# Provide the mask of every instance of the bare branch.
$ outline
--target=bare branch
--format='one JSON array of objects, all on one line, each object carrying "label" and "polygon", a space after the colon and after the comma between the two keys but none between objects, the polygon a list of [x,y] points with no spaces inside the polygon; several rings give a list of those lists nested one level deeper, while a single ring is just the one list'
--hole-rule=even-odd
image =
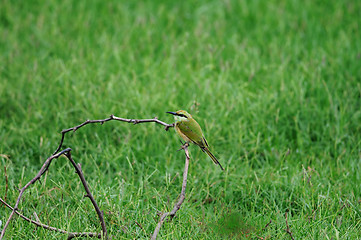
[{"label": "bare branch", "polygon": [[186,157],[184,171],[183,176],[183,180],[181,193],[177,203],[175,205],[172,211],[170,212],[163,213],[161,217],[160,216],[160,220],[157,225],[151,238],[153,240],[155,240],[156,239],[161,227],[165,220],[167,216],[170,216],[171,221],[172,220],[176,213],[180,208],[185,198],[185,194],[187,181],[188,169],[189,165],[189,161],[190,157],[189,156],[188,145],[185,145],[182,147],[185,152]]},{"label": "bare branch", "polygon": [[[15,213],[25,220],[36,225],[36,226],[41,227],[48,230],[53,231],[59,232],[61,233],[68,234],[68,240],[70,236],[71,237],[82,237],[80,236],[86,237],[84,236],[90,237],[94,237],[101,238],[101,233],[85,232],[79,233],[81,232],[68,232],[64,230],[49,226],[45,224],[40,223],[39,221],[35,221],[21,214],[19,211],[15,210]],[[0,202],[1,202],[7,207],[13,211],[14,211],[14,208],[12,207],[2,199],[0,197]]]},{"label": "bare branch", "polygon": [[270,218],[270,220],[265,226],[262,230],[263,231],[267,229],[270,224],[271,224],[272,220]]},{"label": "bare branch", "polygon": [[[269,238],[271,236],[269,235],[265,237],[261,237],[256,235],[256,238],[261,240],[265,240]],[[265,231],[269,226],[272,222],[271,218],[270,220],[265,226],[262,230],[263,231]]]},{"label": "bare branch", "polygon": [[143,123],[154,122],[162,125],[165,126],[165,130],[168,131],[169,128],[174,126],[174,124],[168,124],[155,118],[151,119],[132,119],[120,118],[113,115],[110,115],[110,117],[105,119],[93,120],[87,120],[84,122],[74,127],[67,129],[62,130],[62,135],[61,140],[58,147],[53,154],[56,154],[61,148],[62,147],[65,136],[65,134],[71,131],[75,132],[76,131],[80,128],[88,124],[95,123],[100,123],[101,125],[108,121],[115,120],[130,123],[136,124]]},{"label": "bare branch", "polygon": [[285,213],[285,217],[287,229],[284,230],[290,235],[290,236],[292,240],[294,240],[294,238],[291,231],[290,230],[288,222],[287,210]]},{"label": "bare branch", "polygon": [[3,228],[0,236],[0,240],[3,239],[6,230],[9,224],[17,209],[21,199],[24,192],[27,188],[38,180],[39,180],[41,176],[45,173],[51,163],[52,159],[60,157],[63,154],[70,151],[72,149],[68,148],[56,154],[51,156],[47,159],[38,173],[35,177],[31,180],[21,189],[20,190],[17,200],[12,212],[9,217]]},{"label": "bare branch", "polygon": [[76,164],[74,160],[73,160],[71,156],[71,152],[70,151],[65,153],[66,156],[75,168],[78,175],[81,180],[82,183],[87,194],[86,196],[90,199],[97,213],[99,220],[101,224],[103,235],[106,239],[108,239],[108,235],[107,232],[106,227],[103,216],[103,212],[100,209],[91,193],[86,181],[83,173],[81,169],[81,165],[80,164]]},{"label": "bare branch", "polygon": [[[71,156],[71,149],[69,148],[47,159],[42,168],[36,176],[36,177],[31,180],[26,186],[21,189],[18,199],[16,203],[16,207],[13,208],[1,199],[1,203],[2,202],[9,208],[13,210],[3,230],[2,234],[5,233],[6,228],[14,213],[18,214],[20,216],[24,219],[38,226],[54,231],[56,231],[68,234],[68,239],[81,236],[98,237],[100,238],[102,235],[107,239],[107,232],[105,224],[103,217],[103,213],[102,213],[90,191],[83,174],[80,165],[75,163]],[[98,215],[101,225],[103,234],[93,233],[73,233],[63,230],[48,226],[44,224],[41,224],[39,220],[34,221],[23,216],[18,212],[17,213],[17,208],[23,193],[26,189],[29,186],[39,179],[41,175],[45,172],[47,168],[50,164],[51,159],[59,157],[63,153],[72,164],[76,170],[76,171],[79,176],[87,194],[86,196],[89,197]],[[0,239],[4,236],[2,235]]]},{"label": "bare branch", "polygon": [[148,235],[146,231],[142,226],[141,224],[136,221],[135,220],[136,225],[140,227],[145,234]]},{"label": "bare branch", "polygon": [[[148,119],[129,119],[116,117],[112,114],[109,118],[97,120],[88,120],[74,127],[67,129],[65,129],[61,132],[62,136],[59,144],[57,148],[53,154],[46,160],[40,170],[35,177],[26,184],[23,188],[19,190],[19,194],[16,202],[14,208],[9,207],[12,211],[5,225],[1,232],[0,239],[3,239],[6,230],[9,224],[15,213],[21,215],[17,211],[19,204],[24,192],[28,187],[36,182],[48,169],[53,159],[59,157],[64,154],[76,169],[77,173],[78,174],[87,193],[85,196],[89,197],[96,211],[100,221],[102,229],[102,236],[108,238],[106,227],[104,220],[103,213],[98,206],[88,187],[83,174],[81,168],[80,164],[76,164],[72,158],[70,153],[71,149],[69,148],[59,151],[62,147],[65,138],[65,134],[71,131],[75,132],[80,128],[88,124],[93,123],[98,123],[103,124],[106,122],[113,120],[131,123],[135,124],[153,122],[157,123],[164,126],[166,131],[170,128],[174,126],[174,124],[168,124],[157,119],[158,118]],[[175,214],[179,209],[185,197],[185,188],[186,184],[189,161],[189,156],[187,147],[184,148],[186,155],[186,166],[185,168],[183,184],[181,196],[178,202],[170,213],[166,214],[173,218]],[[28,221],[39,224],[43,227],[55,231],[59,231],[64,233],[68,233],[68,240],[74,237],[83,236],[92,236],[99,237],[98,233],[69,233],[65,231],[47,226],[35,221],[29,219]],[[159,227],[158,232],[166,216],[165,215]],[[6,175],[6,168],[5,173]]]}]

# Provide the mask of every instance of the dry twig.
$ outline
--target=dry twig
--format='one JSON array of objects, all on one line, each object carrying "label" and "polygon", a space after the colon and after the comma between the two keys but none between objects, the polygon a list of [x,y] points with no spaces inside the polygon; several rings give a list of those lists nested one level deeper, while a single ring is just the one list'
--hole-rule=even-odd
[{"label": "dry twig", "polygon": [[21,189],[20,190],[18,197],[12,212],[11,213],[8,219],[3,228],[0,236],[0,240],[3,239],[6,230],[9,224],[17,209],[21,199],[24,192],[27,188],[38,180],[40,179],[40,178],[45,172],[53,159],[59,157],[66,152],[70,151],[72,149],[68,148],[58,153],[53,155],[47,159],[38,173],[35,177],[31,180]]},{"label": "dry twig", "polygon": [[272,222],[271,218],[270,220],[265,226],[262,230],[263,231],[267,229],[268,227]]},{"label": "dry twig", "polygon": [[186,157],[184,171],[183,176],[183,180],[181,193],[178,201],[175,205],[172,211],[170,212],[163,213],[161,217],[160,216],[160,220],[157,225],[151,238],[153,240],[155,240],[156,239],[161,227],[167,216],[170,216],[170,219],[174,219],[173,218],[178,210],[179,210],[185,198],[185,194],[187,181],[188,170],[189,164],[189,158],[190,160],[188,149],[188,145],[184,145],[183,148],[185,152]]},{"label": "dry twig", "polygon": [[[3,200],[1,200],[8,208],[13,209],[1,232],[0,239],[3,239],[6,230],[15,213],[24,219],[34,224],[43,228],[68,234],[68,239],[76,237],[84,236],[93,237],[102,237],[108,238],[106,227],[103,216],[103,213],[98,206],[89,189],[85,180],[85,178],[82,172],[80,164],[76,164],[72,158],[70,153],[71,149],[69,148],[60,151],[64,141],[65,134],[71,131],[75,132],[75,131],[84,126],[91,123],[98,123],[103,124],[109,121],[114,120],[136,124],[142,123],[153,122],[160,124],[164,126],[166,131],[170,128],[174,126],[174,124],[168,124],[157,119],[158,118],[150,119],[131,119],[121,118],[111,115],[109,118],[97,120],[87,120],[79,125],[71,128],[62,130],[62,136],[59,144],[57,148],[53,154],[46,160],[40,170],[35,177],[28,182],[23,188],[19,190],[19,194],[16,202],[13,208]],[[69,232],[42,224],[38,221],[34,221],[22,215],[17,211],[19,204],[24,192],[28,187],[36,182],[48,169],[53,159],[62,156],[60,155],[65,155],[72,164],[76,170],[77,174],[78,174],[87,193],[88,194],[84,195],[90,199],[96,211],[98,216],[101,223],[102,230],[102,234],[98,233],[75,233]],[[177,210],[175,205],[175,208],[169,215],[174,216],[176,211],[179,210],[180,206],[184,200],[184,196],[183,199],[179,205]],[[6,187],[8,187],[7,181],[6,168],[5,169],[6,183]],[[185,149],[188,161],[189,160],[188,151],[189,150]],[[188,164],[186,161],[186,167],[188,170]],[[185,185],[184,190],[185,192]],[[5,198],[6,200],[6,193]],[[183,193],[183,187],[182,190]]]},{"label": "dry twig", "polygon": [[294,238],[291,231],[290,230],[288,222],[287,210],[285,213],[285,217],[287,229],[284,230],[290,235],[290,236],[292,240],[294,240]]},{"label": "dry twig", "polygon": [[89,188],[87,184],[83,173],[81,169],[81,165],[80,164],[76,164],[74,160],[72,159],[70,150],[64,154],[66,155],[66,156],[72,164],[76,170],[76,172],[79,176],[86,192],[88,194],[84,195],[89,198],[91,201],[97,213],[99,220],[101,224],[102,229],[102,233],[105,238],[108,238],[108,236],[105,223],[104,220],[103,213],[100,209],[91,193]]},{"label": "dry twig", "polygon": [[135,124],[153,122],[160,124],[164,126],[165,126],[165,130],[168,131],[169,128],[174,126],[174,124],[168,124],[157,119],[158,118],[148,119],[132,119],[120,118],[113,115],[110,115],[110,117],[105,119],[95,120],[87,120],[84,122],[74,127],[67,129],[62,130],[62,135],[61,140],[58,147],[54,153],[52,154],[56,154],[61,149],[65,136],[65,134],[71,131],[75,132],[76,131],[80,128],[88,124],[93,123],[100,123],[101,125],[109,121],[114,120],[131,123]]},{"label": "dry twig", "polygon": [[[9,224],[14,214],[16,213],[20,215],[17,211],[19,203],[24,192],[29,186],[39,180],[42,174],[44,174],[46,170],[50,164],[52,159],[57,158],[64,154],[67,158],[72,164],[76,170],[76,171],[79,176],[87,194],[86,196],[89,197],[96,211],[98,216],[101,223],[103,237],[107,238],[107,232],[103,217],[103,214],[98,206],[89,189],[83,174],[81,170],[80,165],[75,163],[71,156],[71,150],[72,149],[68,148],[50,157],[46,160],[38,174],[21,189],[16,203],[14,208],[12,208],[3,201],[1,201],[13,210],[9,217],[3,229],[1,234],[0,239],[2,239]],[[98,234],[80,233],[73,234],[66,231],[45,225],[42,224],[37,221],[29,221],[35,224],[38,223],[44,228],[55,231],[66,233],[68,234],[68,239],[79,236],[89,236],[98,237]],[[22,218],[26,220],[23,216]]]},{"label": "dry twig", "polygon": [[[15,213],[25,220],[36,225],[36,226],[41,227],[48,230],[53,231],[59,232],[61,233],[68,234],[68,239],[70,239],[76,237],[96,237],[101,238],[101,233],[83,232],[82,233],[78,232],[68,232],[64,230],[53,227],[43,224],[38,221],[35,221],[21,214],[19,211],[15,210]],[[2,202],[5,206],[14,211],[14,208],[12,207],[8,204],[2,199],[0,197],[0,202]]]},{"label": "dry twig", "polygon": [[[265,231],[269,226],[272,222],[271,218],[270,220],[265,226],[262,230],[263,231]],[[270,236],[269,234],[268,236],[264,237],[256,236],[257,239],[264,240],[268,239]]]}]

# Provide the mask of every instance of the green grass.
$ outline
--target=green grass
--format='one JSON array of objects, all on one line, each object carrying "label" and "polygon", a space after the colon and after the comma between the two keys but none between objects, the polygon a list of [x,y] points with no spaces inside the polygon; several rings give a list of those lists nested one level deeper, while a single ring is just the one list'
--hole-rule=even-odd
[{"label": "green grass", "polygon": [[[169,123],[174,120],[164,112],[182,109],[189,110],[202,126],[211,148],[226,169],[223,173],[198,147],[192,146],[186,200],[174,220],[163,225],[158,239],[254,239],[261,237],[271,239],[287,239],[285,214],[288,210],[288,223],[295,239],[358,239],[361,233],[361,80],[360,1],[183,1],[14,1],[2,0],[0,4],[0,144],[0,198],[5,196],[5,165],[9,182],[6,201],[14,206],[19,188],[32,178],[55,149],[60,139],[60,131],[90,119],[107,118],[110,114],[130,118],[158,118]],[[95,198],[104,212],[109,233],[116,239],[148,239],[158,220],[157,213],[170,210],[180,192],[185,154],[176,151],[181,144],[173,131],[165,132],[162,126],[153,124],[131,125],[119,122],[109,122],[103,125],[89,125],[66,137],[64,147],[71,147],[74,160],[80,163]],[[53,162],[45,177],[27,190],[19,207],[26,217],[36,212],[43,223],[71,231],[101,231],[96,215],[70,163],[63,157]],[[14,218],[6,233],[6,239],[66,239],[65,235],[38,228],[18,218]],[[1,229],[10,213],[8,209],[0,207]]]}]

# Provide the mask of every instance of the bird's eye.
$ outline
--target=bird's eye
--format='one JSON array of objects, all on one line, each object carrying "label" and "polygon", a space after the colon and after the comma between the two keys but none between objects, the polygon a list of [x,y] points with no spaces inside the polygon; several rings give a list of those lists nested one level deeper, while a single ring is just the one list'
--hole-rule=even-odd
[{"label": "bird's eye", "polygon": [[186,118],[188,118],[186,115],[182,114],[176,114],[179,116]]}]

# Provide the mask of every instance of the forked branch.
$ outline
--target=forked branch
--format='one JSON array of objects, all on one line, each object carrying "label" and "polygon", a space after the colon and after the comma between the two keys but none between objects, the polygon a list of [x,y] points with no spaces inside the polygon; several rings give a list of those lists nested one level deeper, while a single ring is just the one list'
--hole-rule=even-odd
[{"label": "forked branch", "polygon": [[[101,237],[102,235],[107,239],[107,232],[105,224],[103,217],[103,214],[97,204],[89,189],[82,171],[80,165],[75,163],[71,156],[71,150],[72,149],[68,148],[48,158],[43,165],[43,166],[36,176],[30,181],[21,189],[16,203],[14,208],[1,199],[0,199],[2,203],[6,205],[8,208],[12,209],[12,212],[2,231],[0,238],[1,240],[5,233],[7,227],[12,218],[15,213],[24,219],[36,225],[50,230],[64,233],[68,234],[68,239],[75,237],[83,236],[94,237]],[[97,213],[102,229],[102,234],[85,232],[83,233],[76,233],[70,232],[42,224],[38,221],[34,221],[22,215],[17,211],[19,203],[24,192],[31,184],[35,183],[48,168],[50,164],[52,159],[59,157],[64,154],[70,162],[71,162],[80,178],[83,185],[87,194],[86,196],[89,197]]]},{"label": "forked branch", "polygon": [[[87,124],[96,123],[104,124],[106,122],[113,120],[131,123],[135,124],[153,122],[163,125],[166,131],[170,128],[174,126],[174,124],[168,124],[157,119],[158,118],[148,119],[131,119],[121,118],[111,115],[109,118],[96,120],[88,120],[74,127],[68,129],[64,129],[61,133],[62,134],[60,142],[56,150],[44,163],[37,175],[32,179],[21,189],[20,189],[18,197],[14,207],[12,207],[3,200],[1,198],[0,201],[12,211],[1,232],[0,240],[4,237],[7,228],[14,215],[17,214],[24,219],[38,226],[43,228],[68,234],[68,239],[81,236],[96,237],[100,238],[103,237],[108,238],[108,235],[102,212],[98,206],[88,187],[83,173],[80,164],[76,164],[72,158],[70,153],[71,149],[69,148],[60,151],[63,145],[65,134],[71,131],[74,132]],[[28,187],[36,182],[48,169],[53,159],[61,156],[64,154],[74,167],[81,180],[86,192],[87,192],[86,197],[89,197],[97,213],[102,229],[102,234],[85,232],[81,233],[69,232],[43,224],[38,221],[31,220],[23,215],[18,211],[18,207],[23,194]],[[185,190],[185,183],[183,182],[182,192],[183,194],[173,210],[173,211],[167,214],[173,217],[180,207],[180,206],[184,200]],[[188,169],[189,160],[188,149],[185,148],[186,156],[185,181]],[[166,216],[165,216],[162,221],[163,222]]]},{"label": "forked branch", "polygon": [[40,170],[36,176],[32,179],[21,189],[20,190],[17,200],[9,217],[3,228],[0,236],[0,240],[3,239],[6,230],[9,224],[15,213],[18,208],[20,201],[24,192],[27,188],[38,180],[40,179],[40,178],[46,171],[54,158],[58,158],[59,157],[65,153],[70,151],[72,149],[68,148],[51,156],[47,159]]}]

